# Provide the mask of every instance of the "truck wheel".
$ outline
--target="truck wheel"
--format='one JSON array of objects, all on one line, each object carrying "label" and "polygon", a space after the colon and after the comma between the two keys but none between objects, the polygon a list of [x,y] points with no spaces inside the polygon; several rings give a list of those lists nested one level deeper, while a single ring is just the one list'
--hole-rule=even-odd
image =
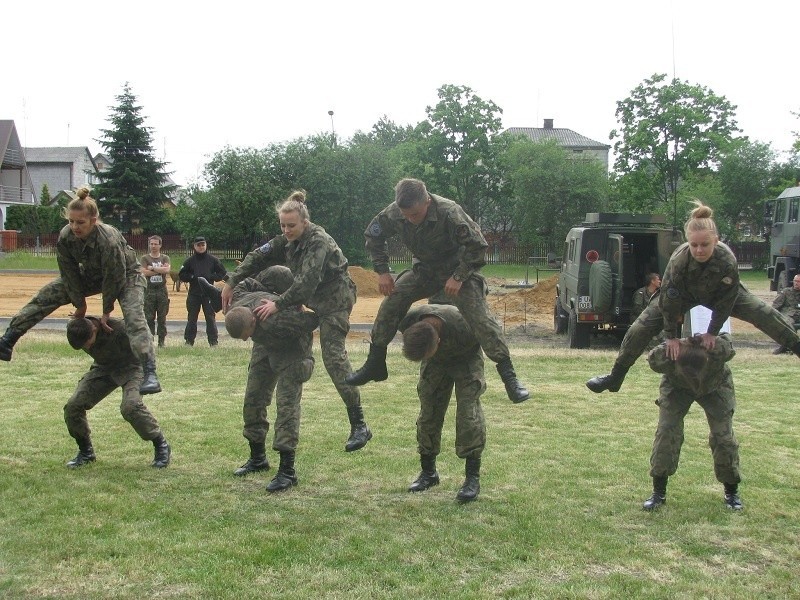
[{"label": "truck wheel", "polygon": [[781,291],[787,287],[789,287],[788,274],[787,270],[785,269],[780,272],[778,279],[777,291]]},{"label": "truck wheel", "polygon": [[564,311],[559,297],[556,296],[554,304],[554,332],[557,334],[563,334],[567,331],[568,325],[568,320],[569,316]]},{"label": "truck wheel", "polygon": [[589,335],[591,326],[578,323],[577,314],[574,308],[570,310],[568,320],[568,332],[569,348],[578,349],[584,349],[589,347]]},{"label": "truck wheel", "polygon": [[600,313],[606,313],[612,308],[613,298],[613,284],[611,268],[607,261],[597,261],[591,264],[589,275],[589,293],[594,311]]}]

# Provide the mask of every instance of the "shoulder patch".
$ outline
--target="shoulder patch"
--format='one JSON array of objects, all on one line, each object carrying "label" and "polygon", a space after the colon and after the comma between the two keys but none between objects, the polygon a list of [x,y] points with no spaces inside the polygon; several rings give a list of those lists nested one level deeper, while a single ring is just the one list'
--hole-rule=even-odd
[{"label": "shoulder patch", "polygon": [[268,241],[257,249],[258,252],[264,255],[268,255],[271,251],[272,247],[270,243]]},{"label": "shoulder patch", "polygon": [[732,278],[728,276],[722,278],[721,282],[726,285],[731,285],[733,282]]},{"label": "shoulder patch", "polygon": [[667,290],[666,294],[667,298],[672,299],[672,300],[676,299],[680,296],[680,292],[677,288],[673,287],[671,287]]},{"label": "shoulder patch", "polygon": [[368,231],[369,235],[375,237],[380,236],[382,232],[381,224],[375,219],[369,226]]}]

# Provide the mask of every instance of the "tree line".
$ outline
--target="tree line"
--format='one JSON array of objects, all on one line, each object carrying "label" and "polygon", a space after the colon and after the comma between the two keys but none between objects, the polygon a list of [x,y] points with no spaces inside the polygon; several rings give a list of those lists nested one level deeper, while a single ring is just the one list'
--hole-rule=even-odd
[{"label": "tree line", "polygon": [[[739,241],[741,224],[760,232],[764,224],[764,202],[800,180],[800,136],[792,151],[782,156],[767,142],[750,140],[737,126],[735,104],[704,86],[655,74],[634,88],[628,97],[616,103],[617,128],[610,132],[615,158],[611,174],[594,158],[575,158],[555,141],[539,142],[502,132],[502,108],[463,85],[443,85],[437,90],[438,102],[426,108],[426,119],[414,125],[397,124],[385,115],[369,130],[345,139],[323,133],[257,148],[225,147],[216,152],[204,167],[202,180],[182,191],[175,207],[169,198],[176,190],[165,183],[166,165],[153,158],[152,136],[130,87],[126,82],[109,117],[110,126],[99,141],[112,164],[92,193],[99,201],[102,218],[126,233],[177,233],[188,239],[201,231],[213,245],[228,247],[235,239],[242,253],[279,232],[274,206],[294,189],[305,188],[312,220],[326,228],[354,264],[367,263],[362,234],[371,217],[393,200],[393,186],[402,176],[423,179],[432,192],[457,201],[496,243],[541,244],[559,248],[569,228],[583,220],[586,212],[616,211],[662,213],[678,226],[684,220],[689,198],[699,198],[714,208],[724,240]],[[60,222],[41,207],[13,207],[9,211],[8,228],[42,230]]]}]

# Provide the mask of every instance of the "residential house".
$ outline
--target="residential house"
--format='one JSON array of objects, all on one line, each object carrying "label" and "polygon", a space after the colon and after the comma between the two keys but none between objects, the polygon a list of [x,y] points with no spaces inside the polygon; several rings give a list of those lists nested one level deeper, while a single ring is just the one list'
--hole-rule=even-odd
[{"label": "residential house", "polygon": [[[33,205],[35,201],[34,186],[31,179],[30,173],[26,165],[25,155],[13,120],[0,120],[0,230],[4,230],[8,207],[15,204],[28,205]],[[3,249],[8,244],[3,235]]]},{"label": "residential house", "polygon": [[545,119],[543,128],[523,127],[512,127],[505,130],[506,133],[526,135],[535,142],[540,142],[548,140],[554,140],[576,157],[584,158],[591,157],[601,161],[608,172],[610,145],[601,143],[584,136],[570,129],[554,127],[554,119]]},{"label": "residential house", "polygon": [[43,186],[47,185],[51,198],[63,190],[73,190],[84,185],[93,186],[97,181],[98,167],[87,146],[79,147],[52,147],[24,148],[25,157],[34,187],[37,200],[41,194]]}]

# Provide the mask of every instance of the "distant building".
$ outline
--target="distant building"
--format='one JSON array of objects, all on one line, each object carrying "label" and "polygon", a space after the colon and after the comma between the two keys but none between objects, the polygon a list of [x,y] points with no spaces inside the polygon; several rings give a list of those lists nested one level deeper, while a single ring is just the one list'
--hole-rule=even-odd
[{"label": "distant building", "polygon": [[35,201],[35,189],[28,169],[26,165],[25,155],[21,146],[18,134],[13,120],[0,120],[0,230],[4,230],[7,210],[10,205],[33,205]]},{"label": "distant building", "polygon": [[25,157],[34,187],[35,193],[38,200],[45,183],[52,197],[64,190],[74,190],[84,185],[92,186],[98,181],[97,176],[99,170],[87,147],[38,147],[38,148],[24,148]]},{"label": "distant building", "polygon": [[609,153],[611,146],[598,142],[566,128],[554,128],[554,119],[545,119],[543,128],[523,127],[512,127],[505,130],[506,133],[527,136],[535,142],[540,142],[548,140],[555,140],[566,150],[570,151],[577,157],[591,157],[601,161],[608,172],[609,164]]}]

